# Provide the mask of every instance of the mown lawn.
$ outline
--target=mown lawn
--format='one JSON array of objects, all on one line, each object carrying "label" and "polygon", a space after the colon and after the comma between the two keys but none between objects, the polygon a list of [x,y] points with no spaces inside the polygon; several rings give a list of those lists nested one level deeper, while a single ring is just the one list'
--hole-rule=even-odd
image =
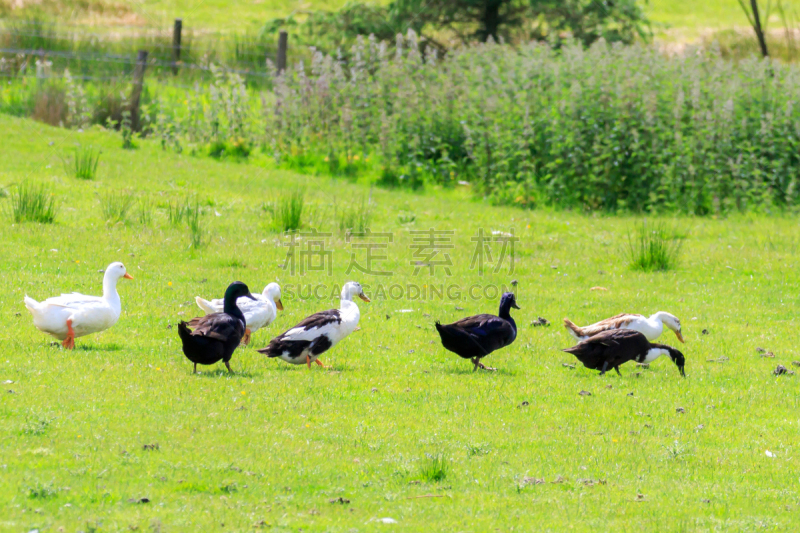
[{"label": "mown lawn", "polygon": [[[706,531],[795,530],[800,520],[800,495],[797,487],[798,375],[772,376],[777,363],[796,370],[799,244],[796,217],[770,215],[675,220],[687,236],[678,270],[647,275],[629,271],[623,251],[625,236],[641,219],[493,208],[471,198],[467,191],[430,191],[424,195],[373,189],[373,229],[395,236],[380,267],[394,273],[386,278],[346,272],[351,249],[339,231],[333,205],[358,204],[371,192],[366,186],[269,170],[258,163],[223,162],[167,153],[147,141],[136,151],[121,151],[119,136],[97,131],[77,133],[1,116],[0,128],[7,133],[0,159],[0,186],[31,180],[51,186],[61,206],[55,225],[11,224],[8,198],[0,199],[0,340],[4,364],[0,374],[0,531],[371,531],[391,528],[404,531]],[[362,328],[322,358],[328,369],[296,367],[260,356],[255,350],[309,313],[336,305],[333,299],[284,295],[285,312],[232,358],[233,376],[218,365],[193,376],[172,324],[197,314],[194,295],[217,296],[236,278],[260,291],[267,283],[340,285],[350,278],[366,284],[374,302],[362,305]],[[576,361],[557,350],[572,342],[559,323],[564,316],[583,324],[624,311],[648,313],[667,309],[683,320],[687,379],[666,359],[646,369],[624,366],[623,377],[563,366]],[[506,285],[518,279],[518,342],[485,360],[499,372],[481,373],[440,346],[432,322],[496,310],[497,298],[412,300],[381,297],[375,284],[454,285],[465,294],[471,285]],[[26,294],[38,299],[69,291],[100,293],[101,269],[114,259],[123,261],[136,280],[119,282],[124,315],[112,330],[77,341],[78,349],[68,353],[34,328],[21,299]],[[280,269],[287,252],[261,204],[303,183],[321,231],[331,231],[332,275],[316,271],[293,275]],[[516,231],[515,272],[480,273],[470,268],[475,234],[480,230]],[[415,274],[411,230],[454,230],[451,273]],[[101,197],[125,189],[151,201],[153,221],[140,224],[133,208],[127,223],[108,226],[101,216]],[[193,195],[203,204],[207,246],[191,251],[187,229],[169,225],[165,206]],[[76,141],[104,148],[96,182],[66,177],[60,159]],[[438,482],[423,478],[428,454],[446,458],[446,477]],[[539,315],[552,321],[550,328],[530,325]],[[757,346],[774,353],[774,358],[759,356]],[[661,341],[675,345],[679,342],[668,332]]]}]

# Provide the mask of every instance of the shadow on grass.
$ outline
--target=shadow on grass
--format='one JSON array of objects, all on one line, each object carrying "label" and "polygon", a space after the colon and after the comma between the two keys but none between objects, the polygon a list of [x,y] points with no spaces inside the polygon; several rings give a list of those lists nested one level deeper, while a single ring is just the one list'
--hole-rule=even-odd
[{"label": "shadow on grass", "polygon": [[442,374],[457,375],[480,375],[478,374],[489,375],[516,376],[518,372],[511,371],[502,367],[492,371],[480,369],[474,370],[472,366],[470,365],[464,367],[460,367],[456,369],[444,368],[438,372]]},{"label": "shadow on grass", "polygon": [[[261,373],[256,373],[245,370],[238,370],[234,368],[234,372],[230,373],[223,365],[222,368],[206,369],[205,370],[198,368],[198,372],[194,375],[199,378],[213,378],[215,379],[223,377],[240,378],[252,378],[261,376]],[[189,374],[192,375],[192,369],[190,366],[189,370]]]},{"label": "shadow on grass", "polygon": [[[73,350],[75,352],[82,352],[97,351],[110,352],[121,351],[124,347],[115,343],[104,344],[84,343],[79,343],[76,339],[76,344]],[[51,342],[48,346],[56,348],[62,348],[61,342]]]}]

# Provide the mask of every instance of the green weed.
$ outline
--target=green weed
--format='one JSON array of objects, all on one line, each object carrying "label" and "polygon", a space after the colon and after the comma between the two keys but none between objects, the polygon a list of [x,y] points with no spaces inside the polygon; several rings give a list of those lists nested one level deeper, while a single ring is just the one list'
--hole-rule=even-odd
[{"label": "green weed", "polygon": [[36,482],[35,484],[28,486],[27,491],[28,498],[33,499],[43,500],[52,498],[56,496],[58,491],[53,485],[52,483],[46,483]]},{"label": "green weed", "polygon": [[22,428],[22,433],[26,435],[37,436],[45,434],[48,430],[54,419],[50,417],[35,413],[30,413],[26,418]]}]

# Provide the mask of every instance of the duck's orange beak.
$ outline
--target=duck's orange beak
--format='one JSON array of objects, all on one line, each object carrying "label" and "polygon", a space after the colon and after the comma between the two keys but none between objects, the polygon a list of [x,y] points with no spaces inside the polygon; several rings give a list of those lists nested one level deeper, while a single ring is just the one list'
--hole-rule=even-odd
[{"label": "duck's orange beak", "polygon": [[363,294],[359,294],[359,296],[362,300],[366,302],[370,302],[371,300],[366,296],[362,293]]},{"label": "duck's orange beak", "polygon": [[683,343],[685,343],[685,341],[680,330],[676,330],[675,333],[678,339]]},{"label": "duck's orange beak", "polygon": [[275,301],[276,307],[277,309],[281,311],[285,309],[284,308],[281,300],[279,299]]},{"label": "duck's orange beak", "polygon": [[134,279],[133,276],[126,272],[126,274],[122,277],[132,280]]}]

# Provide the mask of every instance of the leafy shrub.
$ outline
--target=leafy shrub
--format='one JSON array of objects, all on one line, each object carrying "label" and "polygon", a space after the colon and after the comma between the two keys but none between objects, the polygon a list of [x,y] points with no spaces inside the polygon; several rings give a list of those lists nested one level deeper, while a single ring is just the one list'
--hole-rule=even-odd
[{"label": "leafy shrub", "polygon": [[54,193],[44,184],[35,184],[25,181],[18,185],[16,189],[11,193],[11,212],[13,220],[17,223],[28,222],[53,223],[55,219],[57,211],[57,206]]}]

